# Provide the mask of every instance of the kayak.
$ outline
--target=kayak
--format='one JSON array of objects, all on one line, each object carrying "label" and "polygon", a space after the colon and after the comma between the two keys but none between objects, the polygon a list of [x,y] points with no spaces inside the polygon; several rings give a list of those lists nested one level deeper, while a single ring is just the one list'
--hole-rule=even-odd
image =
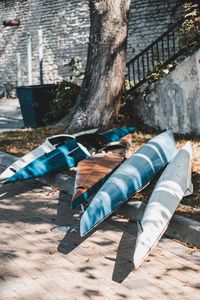
[{"label": "kayak", "polygon": [[136,128],[134,127],[126,127],[122,128],[119,128],[112,130],[100,133],[99,134],[100,136],[104,138],[105,142],[105,143],[118,141],[119,140],[123,137],[129,134],[130,133],[132,133],[136,131]]},{"label": "kayak", "polygon": [[75,208],[82,203],[87,201],[90,196],[98,191],[98,190],[112,173],[123,161],[126,157],[130,147],[132,138],[131,134],[129,134],[123,138],[118,142],[112,142],[100,150],[104,153],[98,153],[94,154],[78,163],[75,181],[74,190],[74,194],[72,198],[71,204],[71,208]]},{"label": "kayak", "polygon": [[75,139],[77,141],[82,138],[84,140],[85,138],[86,140],[88,135],[96,133],[98,129],[96,127],[95,129],[91,129],[86,131],[82,131],[74,134],[73,135],[63,134],[54,135],[46,138],[46,139],[43,144],[42,144],[16,161],[12,164],[5,170],[3,172],[0,176],[0,182],[4,182],[10,177],[30,163],[41,156],[50,152],[55,149],[59,146],[61,146],[70,140]]},{"label": "kayak", "polygon": [[71,208],[75,208],[82,203],[87,201],[89,197],[99,189],[109,176],[111,172],[115,169],[121,164],[124,159],[122,156],[110,153],[99,153],[91,156],[79,162],[75,180],[74,193],[71,204]]},{"label": "kayak", "polygon": [[18,171],[36,159],[40,157],[46,153],[48,153],[55,149],[56,149],[57,146],[67,142],[68,141],[74,139],[74,137],[66,134],[62,134],[64,135],[56,135],[46,138],[46,139],[43,144],[42,144],[16,161],[3,171],[1,175],[0,176],[0,181],[3,182],[13,175]]},{"label": "kayak", "polygon": [[132,141],[132,134],[127,134],[127,135],[123,137],[118,141],[110,142],[105,145],[105,146],[98,150],[98,152],[111,152],[114,154],[118,154],[123,156],[126,158],[128,158],[129,157],[131,153],[130,149]]},{"label": "kayak", "polygon": [[80,144],[78,144],[74,138],[73,138],[61,146],[59,146],[55,149],[50,152],[43,155],[36,159],[26,166],[18,171],[13,175],[6,180],[5,183],[9,183],[21,180],[25,180],[39,177],[44,176],[48,174],[57,173],[62,171],[76,166],[80,160],[84,159],[90,155],[90,154],[86,148]]},{"label": "kayak", "polygon": [[134,127],[126,127],[122,128],[118,128],[116,129],[103,132],[100,132],[100,133],[96,131],[92,132],[89,132],[84,135],[75,136],[77,140],[77,141],[85,145],[86,146],[91,146],[95,148],[95,149],[99,149],[103,147],[105,145],[111,142],[115,142],[118,141],[125,136],[136,131],[136,128]]},{"label": "kayak", "polygon": [[[91,129],[86,131],[82,131],[74,134],[73,135],[63,134],[56,135],[46,138],[46,139],[43,144],[38,147],[32,151],[28,153],[16,161],[7,168],[0,176],[0,182],[5,182],[9,179],[8,178],[12,176],[21,169],[23,168],[38,158],[56,149],[57,147],[62,145],[68,141],[74,139],[76,139],[77,142],[81,144],[82,142],[92,146],[95,145],[98,149],[99,145],[103,145],[107,142],[106,141],[97,131],[99,130],[96,128],[95,129]],[[116,136],[118,130],[119,132],[119,136],[128,131],[131,131],[131,127],[126,129],[127,128],[115,129],[114,131]],[[109,136],[112,136],[111,131],[109,131]]]},{"label": "kayak", "polygon": [[173,159],[177,152],[176,144],[175,143],[172,130],[168,130],[153,138],[132,155],[124,162],[116,170],[106,181],[97,193],[82,216],[80,224],[80,233],[82,237],[84,235],[99,224],[111,214],[120,206],[125,202],[135,193],[149,183],[156,174],[160,171]]},{"label": "kayak", "polygon": [[133,259],[134,267],[137,268],[141,265],[150,252],[156,245],[161,237],[164,233],[178,205],[184,196],[192,193],[191,173],[192,149],[191,144],[189,141],[177,154],[163,172],[154,189],[146,207],[142,219],[138,223],[138,232]]}]

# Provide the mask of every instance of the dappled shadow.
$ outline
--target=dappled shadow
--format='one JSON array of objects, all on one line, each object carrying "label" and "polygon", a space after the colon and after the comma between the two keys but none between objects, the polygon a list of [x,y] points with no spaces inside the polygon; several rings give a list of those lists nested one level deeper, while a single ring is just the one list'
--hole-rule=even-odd
[{"label": "dappled shadow", "polygon": [[14,224],[20,222],[32,224],[42,224],[46,222],[51,223],[53,219],[52,210],[57,208],[57,204],[55,201],[49,202],[49,195],[53,201],[55,198],[55,191],[48,186],[44,186],[41,182],[33,180],[28,180],[25,182],[17,182],[10,184],[2,185],[0,188],[0,220],[1,224],[6,223]]},{"label": "dappled shadow", "polygon": [[[4,241],[1,248],[4,254],[2,259],[5,272],[1,273],[0,280],[5,280],[6,284],[16,284],[22,280],[27,283],[27,295],[32,293],[29,291],[36,280],[51,292],[55,286],[54,297],[57,291],[61,291],[65,288],[69,289],[73,289],[74,293],[78,293],[77,299],[84,295],[86,298],[91,299],[98,297],[103,299],[105,289],[109,289],[111,284],[124,283],[117,288],[116,293],[112,296],[121,299],[129,299],[128,293],[135,293],[134,288],[142,290],[144,277],[137,281],[131,275],[127,282],[125,280],[132,270],[133,265],[130,261],[134,252],[135,230],[136,224],[121,222],[117,219],[107,221],[101,224],[100,231],[81,239],[77,230],[59,235],[49,230],[54,226],[68,225],[77,228],[79,225],[81,215],[79,210],[72,210],[69,208],[71,197],[63,193],[56,192],[54,196],[52,188],[45,187],[36,189],[37,195],[34,196],[34,192],[30,194],[30,198],[26,194],[19,197],[13,197],[12,203],[7,203],[7,214],[11,208],[9,223],[5,222],[4,229],[1,233],[1,240]],[[155,276],[163,276],[164,264],[161,274],[155,267],[154,272]],[[147,273],[146,283],[154,280],[153,275]],[[118,249],[117,250],[118,240],[122,231],[123,233]],[[159,290],[164,296],[166,289],[163,288]],[[193,286],[196,290],[197,282],[194,282]],[[86,237],[89,240],[82,244]],[[4,220],[5,213],[0,217]],[[112,281],[110,276],[113,270]],[[163,282],[161,277],[158,283]],[[1,206],[4,210],[4,205],[0,203]],[[119,234],[115,235],[117,230]]]},{"label": "dappled shadow", "polygon": [[[200,280],[198,274],[200,275],[200,271],[199,268],[189,266],[190,265],[183,265],[177,264],[176,266],[172,267],[168,267],[159,275],[155,275],[155,279],[166,282],[169,280],[171,281],[174,277],[174,285],[178,280],[180,285],[182,285],[182,288],[180,289],[177,288],[176,295],[180,297],[184,297],[185,295],[184,288],[191,288],[191,292],[200,289]],[[174,288],[176,289],[175,285]],[[197,274],[196,275],[196,276],[193,275]]]},{"label": "dappled shadow", "polygon": [[100,297],[104,296],[100,293],[101,292],[93,289],[87,289],[83,292],[84,296],[85,296],[89,299],[94,299],[94,297]]},{"label": "dappled shadow", "polygon": [[[111,276],[113,265],[114,267],[112,278],[114,284],[122,282],[124,286],[131,287],[130,291],[141,284],[140,290],[145,281],[143,278],[135,282],[135,278],[128,278],[128,284],[125,280],[134,268],[130,260],[132,259],[134,248],[134,237],[128,234],[129,226],[124,231],[118,248],[116,258],[113,252],[117,247],[112,235],[120,226],[117,226],[117,219],[112,224],[112,231],[106,240],[106,231],[108,227],[108,221],[101,225],[101,229],[98,235],[99,239],[95,239],[95,235],[90,239],[92,246],[96,244],[97,248],[91,250],[86,241],[85,245],[81,245],[84,240],[91,235],[81,238],[77,230],[62,235],[61,239],[52,233],[48,236],[43,229],[41,225],[46,222],[46,227],[49,233],[50,226],[68,225],[77,228],[79,225],[81,215],[79,210],[70,210],[70,197],[61,193],[54,198],[51,193],[46,202],[41,190],[41,200],[35,202],[34,195],[29,205],[29,199],[25,196],[21,195],[13,199],[13,204],[16,205],[16,210],[10,206],[12,217],[8,220],[14,223],[20,221],[24,222],[26,226],[24,230],[29,231],[30,239],[24,238],[25,243],[16,248],[18,252],[14,251],[10,254],[14,256],[10,259],[20,258],[18,264],[27,260],[27,254],[30,255],[29,260],[35,267],[30,266],[30,270],[41,269],[44,273],[47,272],[47,277],[51,276],[52,282],[58,276],[64,276],[72,270],[72,276],[83,280],[83,285],[80,284],[82,295],[89,298],[101,297],[102,288],[106,288],[102,284],[102,272],[108,271]],[[22,237],[15,236],[15,232],[10,230],[9,239],[19,244],[22,242]],[[156,270],[156,261],[155,264],[154,274],[159,277],[158,279],[162,284],[163,269],[165,268],[164,263],[162,271]],[[122,292],[115,294],[120,298],[126,298],[126,294],[123,294],[123,286]],[[162,295],[167,295],[165,286],[159,289]],[[39,260],[33,256],[38,251],[42,258]],[[191,288],[198,290],[198,285],[195,281]],[[150,277],[149,282],[154,280],[153,275],[146,273]],[[43,276],[34,274],[33,276],[37,276],[42,282]],[[98,283],[100,288],[96,289],[92,284]],[[69,255],[68,254],[76,248],[78,249]],[[12,277],[18,276],[16,271]],[[59,242],[57,251],[54,249]],[[9,212],[9,202],[7,202],[7,207]],[[136,234],[131,229],[130,234]],[[68,282],[67,278],[65,282],[67,287]],[[34,223],[34,227],[28,226]],[[72,264],[67,265],[69,260]],[[52,244],[53,249],[49,249]],[[24,182],[21,186],[25,187]],[[33,243],[35,248],[31,247]],[[22,247],[28,247],[24,250]],[[88,286],[84,284],[89,282]],[[58,196],[60,201],[57,202]],[[40,226],[35,227],[38,223]],[[60,255],[60,253],[68,255]],[[51,263],[53,266],[51,271]],[[14,250],[14,245],[11,244]],[[110,282],[106,285],[109,286]]]},{"label": "dappled shadow", "polygon": [[[183,266],[175,267],[170,267],[166,268],[165,273],[165,275],[169,274],[171,272],[176,271],[180,271],[184,273],[184,272],[186,273],[192,271],[196,272],[200,274],[200,272],[199,268],[194,267],[196,266],[192,267],[187,265],[181,265]],[[199,284],[199,288],[200,290],[200,286]],[[199,280],[200,282],[200,279]]]},{"label": "dappled shadow", "polygon": [[30,180],[29,179],[26,183],[22,182],[18,182],[7,184],[1,185],[0,188],[0,203],[6,199],[24,193],[33,189],[42,187],[43,184],[38,181]]},{"label": "dappled shadow", "polygon": [[0,260],[1,262],[5,261],[4,262],[6,261],[9,262],[9,259],[12,259],[17,257],[16,253],[15,255],[15,250],[7,250],[5,251],[4,249],[4,252],[0,252]]}]

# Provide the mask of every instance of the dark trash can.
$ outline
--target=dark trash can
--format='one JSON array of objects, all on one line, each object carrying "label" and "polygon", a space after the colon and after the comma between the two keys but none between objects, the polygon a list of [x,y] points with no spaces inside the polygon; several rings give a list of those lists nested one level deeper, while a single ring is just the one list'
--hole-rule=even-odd
[{"label": "dark trash can", "polygon": [[31,127],[33,128],[43,126],[49,120],[46,120],[45,116],[48,111],[49,111],[50,107],[50,105],[56,94],[56,90],[58,86],[57,84],[42,84],[44,85],[23,86],[17,87],[17,96],[18,96],[22,114],[25,127]]}]

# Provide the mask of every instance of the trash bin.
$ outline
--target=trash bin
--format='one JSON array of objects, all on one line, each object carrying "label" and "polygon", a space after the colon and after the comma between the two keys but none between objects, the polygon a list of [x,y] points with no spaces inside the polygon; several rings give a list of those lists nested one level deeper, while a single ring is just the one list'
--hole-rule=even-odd
[{"label": "trash bin", "polygon": [[56,84],[42,84],[44,85],[23,86],[17,87],[17,95],[19,99],[20,106],[25,127],[31,127],[33,128],[45,125],[45,114],[49,111],[51,102],[54,99],[58,85]]}]

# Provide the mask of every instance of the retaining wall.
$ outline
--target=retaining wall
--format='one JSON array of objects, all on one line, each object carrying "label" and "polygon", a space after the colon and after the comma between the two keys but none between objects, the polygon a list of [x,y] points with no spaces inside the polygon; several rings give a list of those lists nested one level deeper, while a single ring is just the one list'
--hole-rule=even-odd
[{"label": "retaining wall", "polygon": [[133,113],[137,118],[139,117],[146,124],[159,129],[164,130],[168,127],[171,127],[175,133],[190,134],[200,134],[200,50],[186,59],[176,67],[176,69],[171,72],[166,76],[157,82],[151,87],[152,91],[146,96],[144,95],[134,99],[132,105],[133,109]]}]

